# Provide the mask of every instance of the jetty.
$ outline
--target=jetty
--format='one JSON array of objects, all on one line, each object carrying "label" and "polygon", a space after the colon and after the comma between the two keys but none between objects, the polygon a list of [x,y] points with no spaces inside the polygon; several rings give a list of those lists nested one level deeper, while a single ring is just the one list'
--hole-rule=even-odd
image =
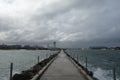
[{"label": "jetty", "polygon": [[[82,65],[68,54],[64,51],[66,50],[62,50],[58,52],[57,53],[52,55],[45,59],[40,62],[37,62],[39,63],[35,65],[31,68],[25,71],[21,71],[23,72],[20,74],[15,74],[13,77],[12,79],[12,75],[11,73],[10,80],[98,80],[93,77],[93,73],[90,71],[88,71],[88,69],[83,67]],[[11,72],[12,74],[12,70],[11,68]]]},{"label": "jetty", "polygon": [[54,60],[54,61],[51,62],[47,68],[43,71],[41,72],[40,70],[40,74],[37,74],[37,77],[39,78],[35,78],[35,77],[31,80],[92,80],[94,79],[90,76],[86,74],[86,72],[75,63],[73,59],[72,61],[72,57],[71,59],[62,49],[59,54],[58,54]]}]

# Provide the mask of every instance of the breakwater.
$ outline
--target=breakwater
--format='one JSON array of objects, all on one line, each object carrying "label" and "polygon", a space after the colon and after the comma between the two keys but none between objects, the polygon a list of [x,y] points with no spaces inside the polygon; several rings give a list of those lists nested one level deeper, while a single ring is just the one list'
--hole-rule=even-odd
[{"label": "breakwater", "polygon": [[59,54],[57,53],[53,55],[52,55],[45,59],[40,62],[29,69],[21,72],[20,74],[14,74],[12,80],[29,80],[33,78],[39,71],[43,69],[44,66],[48,63]]},{"label": "breakwater", "polygon": [[[72,57],[67,53],[62,50],[56,54],[52,55],[38,63],[29,69],[23,71],[19,74],[14,74],[14,75],[11,80],[42,80],[47,79],[45,80],[49,79],[48,80],[50,79],[55,80],[53,79],[57,80],[55,79],[62,80],[68,79],[71,80],[79,80],[77,79],[86,80],[99,80],[93,77],[93,72],[88,70],[88,69],[84,67]],[[70,76],[68,75],[72,75],[72,77]],[[72,70],[72,74],[71,72]]]},{"label": "breakwater", "polygon": [[[99,80],[93,76],[95,74],[93,72],[88,70],[87,67],[87,61],[86,63],[86,67],[85,67],[82,65],[74,58],[65,51],[64,51],[69,58],[72,59],[73,64],[78,68],[78,70],[82,72],[87,79],[89,79],[89,77],[92,79],[93,80]],[[87,76],[87,75],[90,76],[88,77]],[[80,70],[79,68],[80,66]]]},{"label": "breakwater", "polygon": [[37,79],[33,79],[36,80],[95,80],[87,74],[85,76],[82,72],[85,70],[81,69],[79,72],[78,67],[79,66],[74,65],[77,63],[73,63],[71,58],[65,54],[65,53],[62,49],[61,52],[59,54],[51,64],[41,77]]},{"label": "breakwater", "polygon": [[119,80],[120,78],[120,64],[119,59],[120,61],[120,57],[119,54],[120,56],[120,51],[118,50],[94,50],[86,49],[82,50],[74,49],[69,49],[65,51],[76,60],[83,66],[86,68],[86,61],[87,63],[87,69],[93,72],[94,73],[94,77],[98,78],[100,80]]}]

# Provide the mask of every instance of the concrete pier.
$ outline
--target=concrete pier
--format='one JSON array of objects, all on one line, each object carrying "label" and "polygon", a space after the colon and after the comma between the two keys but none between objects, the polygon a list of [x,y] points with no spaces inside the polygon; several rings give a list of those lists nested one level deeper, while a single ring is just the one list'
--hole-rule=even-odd
[{"label": "concrete pier", "polygon": [[39,80],[89,80],[87,79],[86,79],[82,73],[81,74],[79,70],[78,72],[78,70],[72,62],[70,61],[68,56],[62,51],[61,51],[59,55],[57,57],[45,72]]}]

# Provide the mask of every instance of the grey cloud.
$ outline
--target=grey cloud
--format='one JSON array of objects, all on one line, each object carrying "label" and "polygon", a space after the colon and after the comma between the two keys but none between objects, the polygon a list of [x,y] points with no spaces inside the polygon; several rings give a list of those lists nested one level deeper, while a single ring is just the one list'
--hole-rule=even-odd
[{"label": "grey cloud", "polygon": [[12,26],[11,23],[13,23],[5,18],[0,18],[0,31],[7,31],[12,28]]},{"label": "grey cloud", "polygon": [[5,0],[3,1],[10,4],[14,2],[16,0]]},{"label": "grey cloud", "polygon": [[[38,7],[36,9],[31,15],[29,20],[25,20],[25,22],[28,24],[25,24],[21,22],[22,25],[17,25],[20,27],[19,28],[12,24],[8,22],[7,22],[3,25],[4,24],[0,23],[1,26],[7,26],[5,27],[0,27],[0,31],[8,31],[7,37],[5,41],[10,43],[10,40],[13,44],[14,42],[12,41],[17,41],[14,43],[35,43],[47,43],[54,41],[54,40],[57,41],[60,46],[74,46],[78,47],[96,45],[107,45],[105,46],[119,45],[119,40],[120,40],[119,36],[120,26],[119,28],[120,22],[119,24],[120,18],[120,10],[119,1],[115,0],[83,0],[74,0],[68,1],[70,0],[66,0],[64,1],[60,1],[59,3],[55,3],[44,7],[42,9]],[[15,27],[10,27],[9,24],[13,26]],[[5,22],[2,18],[1,21]],[[9,41],[7,40],[10,38],[11,38]]]}]

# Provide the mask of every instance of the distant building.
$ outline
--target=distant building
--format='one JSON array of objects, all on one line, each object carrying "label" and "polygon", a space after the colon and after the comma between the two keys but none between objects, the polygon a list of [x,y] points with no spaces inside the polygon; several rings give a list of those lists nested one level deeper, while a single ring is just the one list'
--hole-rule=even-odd
[{"label": "distant building", "polygon": [[56,42],[54,40],[53,45],[55,49],[56,47]]},{"label": "distant building", "polygon": [[50,47],[48,43],[47,46],[48,49]]},{"label": "distant building", "polygon": [[94,47],[89,47],[89,49],[108,49],[108,47],[101,46],[98,46]]}]

